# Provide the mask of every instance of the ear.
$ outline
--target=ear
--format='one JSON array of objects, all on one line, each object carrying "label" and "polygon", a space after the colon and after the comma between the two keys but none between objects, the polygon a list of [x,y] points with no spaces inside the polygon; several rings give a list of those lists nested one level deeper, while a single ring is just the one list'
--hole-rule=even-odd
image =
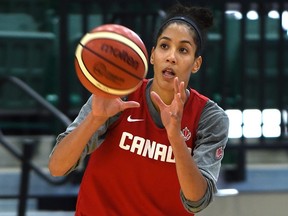
[{"label": "ear", "polygon": [[200,68],[202,64],[202,56],[200,56],[196,58],[193,65],[192,69],[192,73],[194,73],[198,72],[198,71]]},{"label": "ear", "polygon": [[152,47],[151,52],[150,58],[150,62],[153,66],[154,64],[154,49],[155,51],[154,47]]}]

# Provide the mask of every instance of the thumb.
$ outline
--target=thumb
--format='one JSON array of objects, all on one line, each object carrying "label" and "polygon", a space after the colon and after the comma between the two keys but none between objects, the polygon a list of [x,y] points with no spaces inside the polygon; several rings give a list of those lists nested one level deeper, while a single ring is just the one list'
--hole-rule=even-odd
[{"label": "thumb", "polygon": [[121,109],[122,111],[129,108],[136,108],[140,107],[140,104],[138,102],[134,101],[123,101],[123,103],[121,105]]}]

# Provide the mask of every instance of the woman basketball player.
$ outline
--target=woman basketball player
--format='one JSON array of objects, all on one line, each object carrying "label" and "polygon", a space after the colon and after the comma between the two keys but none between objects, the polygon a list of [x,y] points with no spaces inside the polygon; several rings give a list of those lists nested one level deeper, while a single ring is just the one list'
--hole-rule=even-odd
[{"label": "woman basketball player", "polygon": [[80,216],[109,215],[154,215],[173,216],[192,215],[208,206],[217,190],[216,185],[225,146],[228,139],[228,119],[224,111],[215,103],[188,86],[190,76],[198,71],[202,62],[201,52],[204,45],[204,32],[213,24],[213,19],[210,9],[177,5],[171,9],[156,35],[155,44],[151,51],[150,62],[153,66],[154,72],[154,78],[145,80],[136,91],[124,98],[108,99],[93,94],[80,111],[78,116],[65,132],[61,133],[57,138],[57,144],[50,155],[49,168],[52,176],[59,176],[66,175],[77,167],[86,156],[91,155],[80,186],[75,215]]}]

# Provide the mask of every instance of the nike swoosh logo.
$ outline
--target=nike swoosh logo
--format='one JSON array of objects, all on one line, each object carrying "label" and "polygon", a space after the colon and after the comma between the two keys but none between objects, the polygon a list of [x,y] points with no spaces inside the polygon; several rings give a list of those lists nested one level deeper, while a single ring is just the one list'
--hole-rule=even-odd
[{"label": "nike swoosh logo", "polygon": [[130,122],[137,122],[144,121],[144,119],[137,119],[131,118],[131,116],[130,114],[127,118],[127,121]]}]

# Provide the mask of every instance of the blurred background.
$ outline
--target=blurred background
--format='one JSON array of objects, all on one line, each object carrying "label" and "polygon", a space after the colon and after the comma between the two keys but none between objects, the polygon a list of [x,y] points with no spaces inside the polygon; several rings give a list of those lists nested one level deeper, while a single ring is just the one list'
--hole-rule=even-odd
[{"label": "blurred background", "polygon": [[[66,177],[60,178],[51,177],[47,169],[48,158],[55,142],[56,135],[63,131],[74,118],[89,95],[79,82],[74,69],[74,54],[77,44],[82,36],[93,28],[105,23],[117,23],[127,26],[139,34],[150,52],[155,30],[163,17],[164,11],[176,2],[171,0],[143,0],[139,1],[117,0],[0,0],[0,216],[29,215],[73,215],[79,185],[85,166],[85,162],[79,170]],[[250,215],[257,216],[264,215],[287,216],[288,208],[288,144],[287,129],[288,113],[288,0],[220,1],[188,0],[179,2],[192,4],[196,6],[206,6],[212,9],[215,17],[214,27],[208,33],[202,69],[191,78],[190,85],[219,104],[228,114],[230,121],[229,139],[218,183],[219,191],[213,203],[199,215],[245,216]],[[153,75],[150,67],[148,78]]]}]

